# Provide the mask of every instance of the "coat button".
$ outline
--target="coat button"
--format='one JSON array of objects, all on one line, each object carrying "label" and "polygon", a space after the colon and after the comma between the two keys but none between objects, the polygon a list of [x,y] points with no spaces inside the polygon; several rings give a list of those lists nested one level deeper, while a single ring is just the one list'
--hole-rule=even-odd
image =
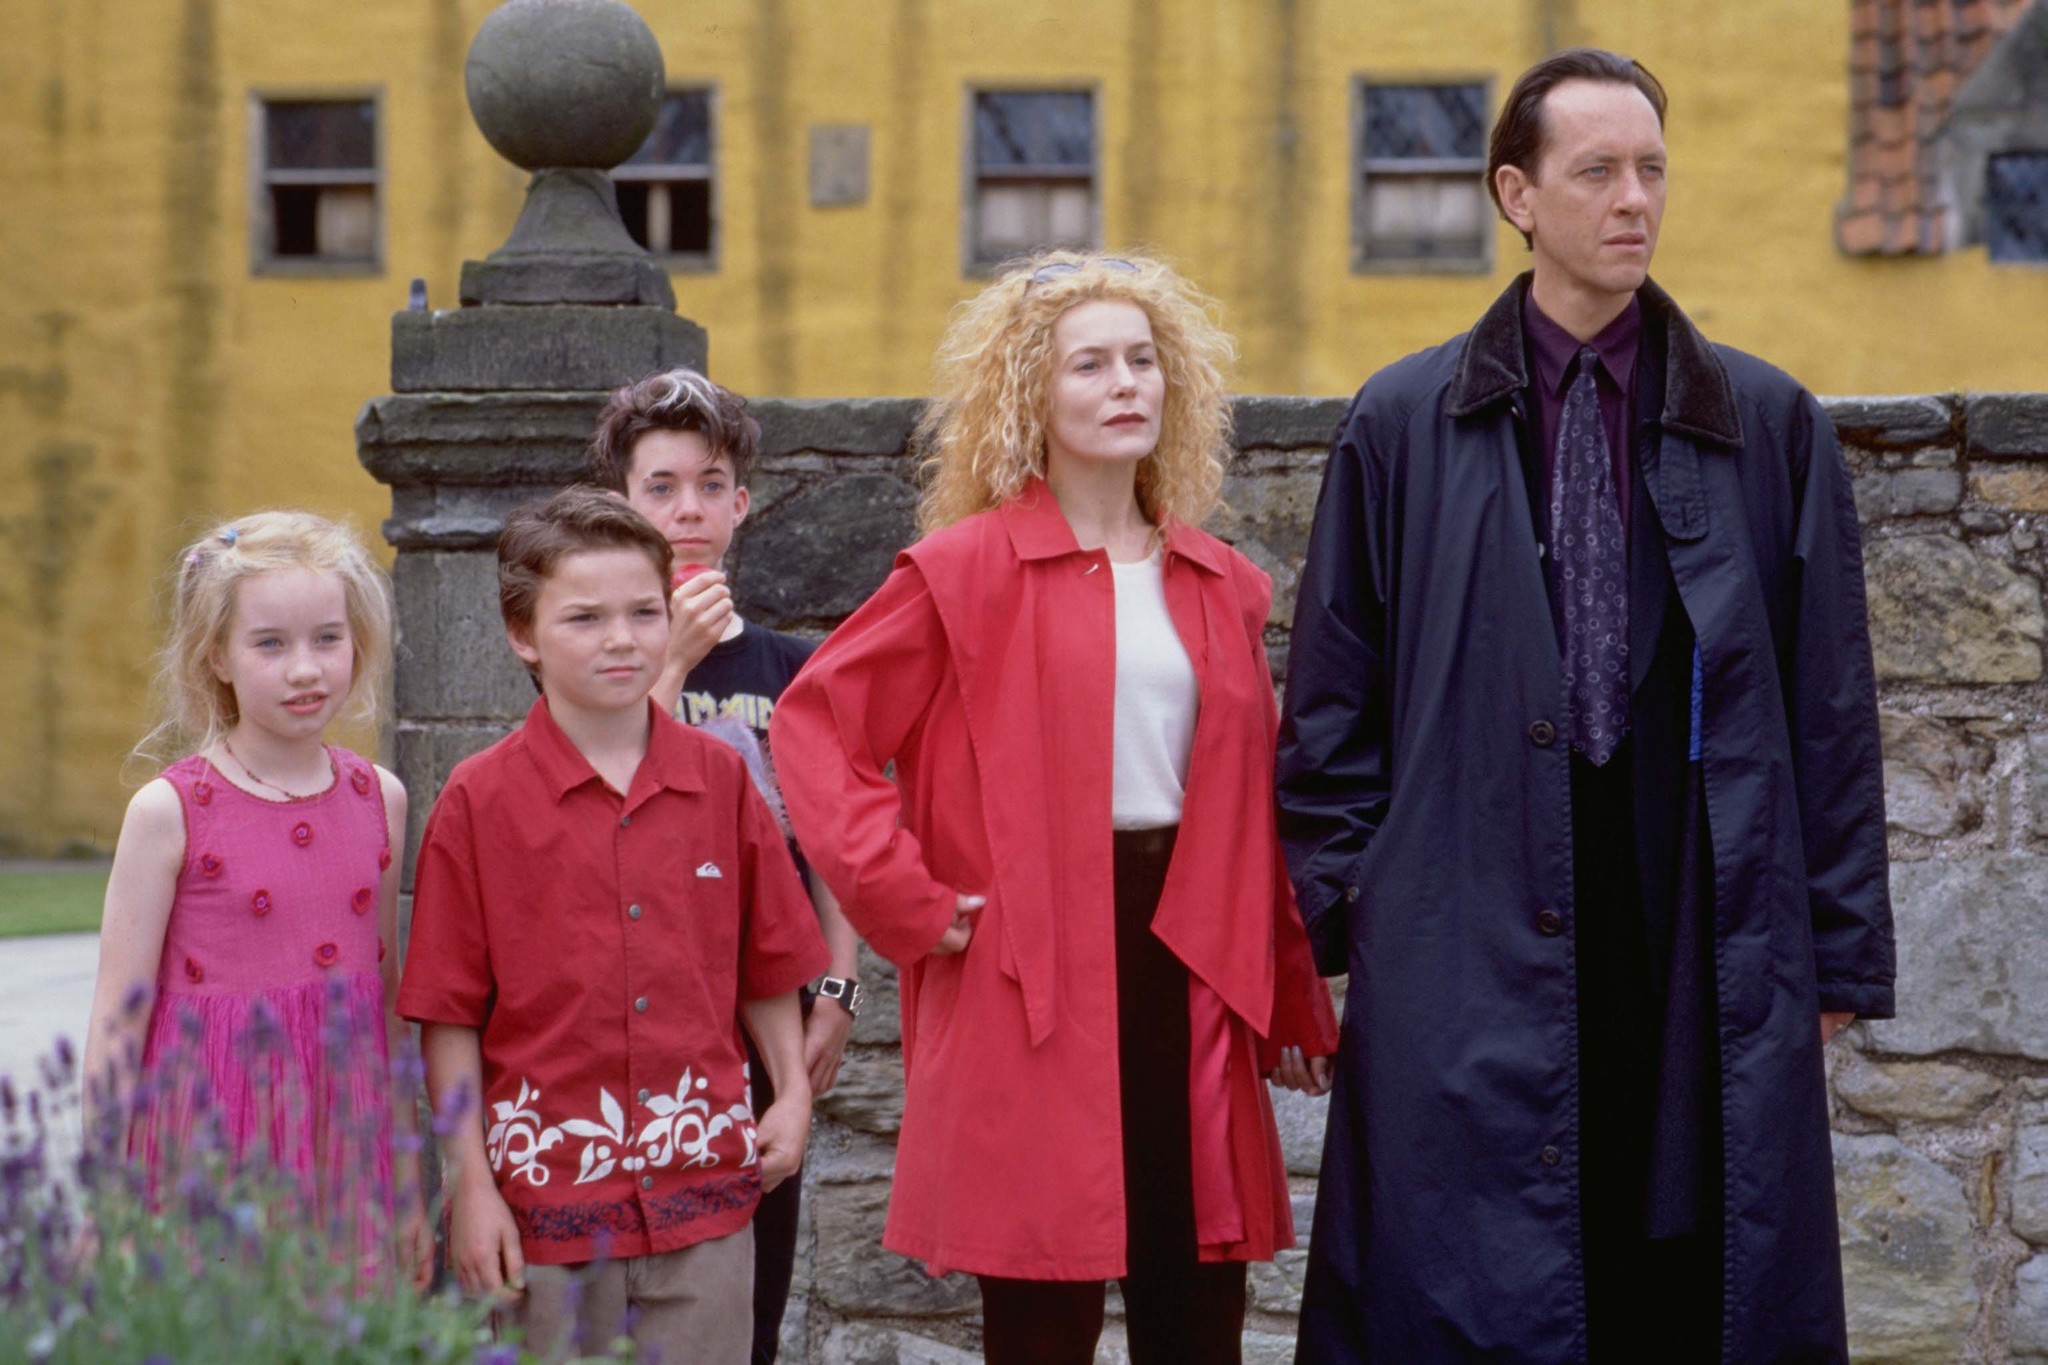
[{"label": "coat button", "polygon": [[1350,885],[1345,888],[1344,897],[1347,902],[1355,903],[1360,897],[1360,888],[1355,885]]},{"label": "coat button", "polygon": [[1552,723],[1546,720],[1538,720],[1529,725],[1528,734],[1532,742],[1539,747],[1549,747],[1556,739],[1556,730]]},{"label": "coat button", "polygon": [[638,920],[643,915],[642,906],[636,903],[629,906],[627,913],[630,919]]},{"label": "coat button", "polygon": [[1539,913],[1536,919],[1536,924],[1540,932],[1547,936],[1554,936],[1560,934],[1564,926],[1562,916],[1554,911],[1546,910]]},{"label": "coat button", "polygon": [[1539,1151],[1539,1160],[1545,1167],[1557,1167],[1563,1159],[1561,1151],[1556,1146],[1546,1145]]},{"label": "coat button", "polygon": [[634,1004],[634,1009],[638,1012],[645,1013],[649,1006],[648,999],[643,996],[635,999]]}]

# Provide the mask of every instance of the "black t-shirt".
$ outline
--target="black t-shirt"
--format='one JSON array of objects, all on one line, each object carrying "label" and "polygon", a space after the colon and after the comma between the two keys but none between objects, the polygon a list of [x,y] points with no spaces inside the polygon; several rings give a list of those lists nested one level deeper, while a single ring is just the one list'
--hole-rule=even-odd
[{"label": "black t-shirt", "polygon": [[815,642],[748,623],[736,637],[720,642],[688,673],[678,705],[678,718],[694,725],[720,714],[740,721],[765,744],[770,717],[782,692],[817,647]]},{"label": "black t-shirt", "polygon": [[719,642],[688,674],[677,704],[676,717],[730,743],[745,756],[757,786],[781,824],[801,877],[809,875],[807,865],[793,840],[768,745],[768,727],[775,705],[785,688],[817,647],[815,642],[748,623],[737,637]]}]

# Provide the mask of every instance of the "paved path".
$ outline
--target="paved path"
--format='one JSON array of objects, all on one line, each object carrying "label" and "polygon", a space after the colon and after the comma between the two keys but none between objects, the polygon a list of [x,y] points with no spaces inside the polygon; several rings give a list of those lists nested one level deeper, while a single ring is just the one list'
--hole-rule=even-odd
[{"label": "paved path", "polygon": [[0,1074],[12,1075],[18,1083],[35,1084],[37,1059],[48,1055],[60,1033],[81,1050],[95,978],[98,935],[87,933],[0,939]]}]

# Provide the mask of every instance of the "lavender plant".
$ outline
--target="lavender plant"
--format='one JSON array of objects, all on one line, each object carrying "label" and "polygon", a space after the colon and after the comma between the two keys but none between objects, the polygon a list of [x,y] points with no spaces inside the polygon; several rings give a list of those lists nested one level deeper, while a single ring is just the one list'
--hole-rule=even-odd
[{"label": "lavender plant", "polygon": [[[414,1293],[386,1259],[361,1254],[370,1241],[388,1242],[389,1228],[360,1222],[372,1204],[352,1197],[361,1172],[322,1170],[321,1186],[335,1197],[309,1197],[304,1179],[222,1139],[223,1126],[200,1114],[176,1159],[151,1175],[127,1153],[130,1114],[152,1099],[146,1079],[130,1105],[81,1105],[77,1055],[61,1037],[30,1085],[0,1075],[0,1365],[385,1365],[514,1365],[531,1359],[509,1331],[494,1341],[489,1305],[463,1298],[451,1284],[429,1294]],[[400,1134],[401,1162],[420,1145]],[[213,1103],[202,1087],[193,1102]]]}]

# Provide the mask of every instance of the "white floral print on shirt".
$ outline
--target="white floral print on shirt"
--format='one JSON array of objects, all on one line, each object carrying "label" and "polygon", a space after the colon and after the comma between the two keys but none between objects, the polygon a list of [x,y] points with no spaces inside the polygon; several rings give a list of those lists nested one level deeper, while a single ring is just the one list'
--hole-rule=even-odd
[{"label": "white floral print on shirt", "polygon": [[627,1111],[606,1087],[598,1090],[598,1118],[574,1116],[546,1124],[538,1107],[542,1094],[522,1077],[516,1100],[493,1103],[486,1151],[494,1172],[506,1172],[537,1187],[547,1184],[552,1174],[540,1158],[569,1137],[585,1139],[575,1184],[596,1182],[618,1170],[633,1174],[652,1169],[720,1166],[733,1145],[715,1141],[730,1131],[741,1145],[738,1168],[757,1165],[755,1118],[743,1084],[742,1099],[718,1113],[701,1093],[709,1089],[708,1079],[686,1068],[673,1093],[653,1092],[639,1106],[652,1116],[635,1130],[629,1123]]}]

